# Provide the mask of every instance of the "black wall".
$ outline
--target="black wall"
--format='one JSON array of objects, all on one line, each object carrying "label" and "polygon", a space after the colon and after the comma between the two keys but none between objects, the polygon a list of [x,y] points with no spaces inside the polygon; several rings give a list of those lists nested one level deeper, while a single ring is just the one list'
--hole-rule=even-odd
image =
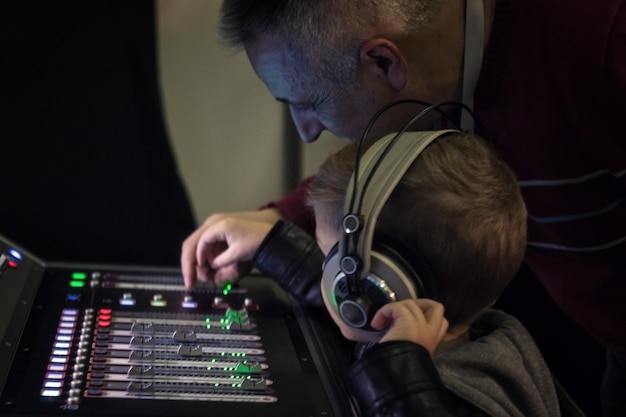
[{"label": "black wall", "polygon": [[91,0],[87,1],[27,1],[3,2],[0,6],[0,233],[45,259],[133,264],[178,265],[181,242],[195,227],[189,201],[177,172],[164,123],[159,92],[156,58],[155,6],[152,0],[112,1]]}]

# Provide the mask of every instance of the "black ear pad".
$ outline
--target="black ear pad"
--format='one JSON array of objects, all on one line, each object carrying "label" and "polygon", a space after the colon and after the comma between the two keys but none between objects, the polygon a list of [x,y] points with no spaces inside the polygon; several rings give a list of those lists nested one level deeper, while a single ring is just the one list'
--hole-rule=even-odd
[{"label": "black ear pad", "polygon": [[373,246],[376,250],[386,254],[397,263],[400,268],[402,268],[412,280],[417,292],[418,298],[426,298],[438,300],[437,288],[433,274],[426,261],[421,254],[410,247],[401,240],[387,234],[376,232],[375,234]]},{"label": "black ear pad", "polygon": [[371,327],[371,320],[380,307],[390,302],[421,297],[434,298],[435,294],[433,282],[427,267],[420,256],[395,239],[377,235],[372,246],[370,268],[366,278],[350,280],[341,270],[339,266],[340,261],[337,245],[330,251],[325,262],[322,280],[322,294],[328,311],[345,336],[353,340],[366,341],[376,341],[385,334],[385,330],[376,330]]}]

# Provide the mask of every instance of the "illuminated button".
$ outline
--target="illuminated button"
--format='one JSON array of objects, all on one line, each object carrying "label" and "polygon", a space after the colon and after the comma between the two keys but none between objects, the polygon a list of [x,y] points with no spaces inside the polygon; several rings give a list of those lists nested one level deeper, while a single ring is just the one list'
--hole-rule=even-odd
[{"label": "illuminated button", "polygon": [[165,307],[167,306],[167,302],[163,297],[161,294],[154,294],[152,299],[151,301],[151,305],[154,307]]},{"label": "illuminated button", "polygon": [[83,272],[73,272],[71,276],[73,280],[85,280],[86,278],[86,274]]},{"label": "illuminated button", "polygon": [[49,364],[47,369],[50,371],[57,372],[65,372],[67,368],[67,366],[63,364]]},{"label": "illuminated button", "polygon": [[80,294],[78,293],[68,293],[66,297],[66,300],[70,302],[75,302],[80,301]]},{"label": "illuminated button", "polygon": [[61,317],[61,322],[64,323],[69,323],[73,324],[76,322],[77,318],[77,316],[70,314],[63,314]]},{"label": "illuminated button", "polygon": [[48,389],[53,388],[62,388],[62,381],[45,381],[44,384],[44,388]]},{"label": "illuminated button", "polygon": [[120,298],[120,304],[124,306],[132,306],[136,304],[136,301],[132,294],[133,293],[124,293],[122,296],[121,300]]},{"label": "illuminated button", "polygon": [[70,287],[75,288],[82,288],[85,286],[85,282],[80,280],[71,280],[69,283]]},{"label": "illuminated button", "polygon": [[41,396],[44,397],[59,397],[61,394],[61,390],[59,389],[43,389],[41,392]]},{"label": "illuminated button", "polygon": [[71,395],[69,396],[76,397],[78,395],[80,395],[81,391],[82,390],[78,389],[72,388],[74,389],[71,389],[67,392]]},{"label": "illuminated button", "polygon": [[183,300],[181,305],[182,305],[183,308],[196,308],[198,307],[198,303],[195,301],[194,300],[192,296],[188,295],[186,295]]},{"label": "illuminated button", "polygon": [[92,287],[96,287],[100,285],[101,284],[102,276],[100,272],[92,272],[91,277],[90,284]]},{"label": "illuminated button", "polygon": [[21,253],[15,249],[11,248],[8,252],[11,257],[18,261],[20,261],[23,259]]}]

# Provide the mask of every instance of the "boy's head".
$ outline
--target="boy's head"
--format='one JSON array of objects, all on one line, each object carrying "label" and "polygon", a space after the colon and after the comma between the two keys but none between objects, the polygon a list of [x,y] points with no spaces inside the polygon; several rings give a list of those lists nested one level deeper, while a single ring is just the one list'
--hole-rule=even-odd
[{"label": "boy's head", "polygon": [[[526,242],[526,209],[514,174],[498,157],[485,140],[473,134],[454,133],[438,137],[417,157],[391,194],[381,211],[375,226],[376,231],[393,237],[422,257],[431,273],[439,300],[445,306],[447,319],[451,328],[470,323],[496,300],[518,270],[523,258]],[[358,143],[351,143],[328,158],[321,166],[309,189],[309,203],[315,212],[317,224],[316,235],[321,248],[326,254],[340,238],[346,194],[357,156]],[[376,172],[377,176],[386,173]]]}]

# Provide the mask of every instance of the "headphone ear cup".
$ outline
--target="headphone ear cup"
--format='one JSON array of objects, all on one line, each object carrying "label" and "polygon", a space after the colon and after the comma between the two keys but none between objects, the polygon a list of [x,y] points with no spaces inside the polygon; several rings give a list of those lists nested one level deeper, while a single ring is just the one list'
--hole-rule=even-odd
[{"label": "headphone ear cup", "polygon": [[340,256],[336,245],[329,253],[325,261],[321,284],[323,300],[331,316],[346,337],[352,340],[363,341],[378,341],[386,331],[373,329],[371,325],[371,320],[378,309],[389,302],[397,301],[425,296],[429,296],[423,284],[430,277],[422,277],[418,271],[422,267],[415,268],[412,255],[409,262],[400,253],[405,249],[397,250],[393,247],[375,240],[371,253],[370,271],[365,278],[356,280],[356,291],[350,291],[349,278],[340,270]]},{"label": "headphone ear cup", "polygon": [[376,233],[373,244],[373,250],[385,255],[390,261],[395,263],[404,273],[410,280],[414,287],[418,298],[426,298],[438,300],[437,290],[432,272],[424,258],[401,240],[382,233]]}]

